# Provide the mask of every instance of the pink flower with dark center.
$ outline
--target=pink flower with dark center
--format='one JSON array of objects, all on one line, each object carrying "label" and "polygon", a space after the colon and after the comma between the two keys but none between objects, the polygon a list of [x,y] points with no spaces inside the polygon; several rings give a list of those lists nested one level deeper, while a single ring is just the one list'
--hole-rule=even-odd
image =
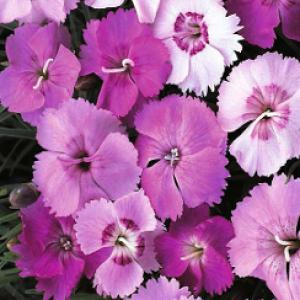
[{"label": "pink flower with dark center", "polygon": [[[132,0],[133,4],[134,4],[135,8],[138,18],[141,23],[153,23],[156,16],[157,11],[160,4],[161,0]],[[85,0],[85,4],[90,6],[94,8],[100,8],[115,7],[119,6],[124,2],[126,1],[122,0]]]},{"label": "pink flower with dark center", "polygon": [[109,13],[107,18],[89,23],[87,29],[84,33],[86,45],[82,46],[81,51],[82,75],[94,73],[104,80],[98,99],[97,106],[111,110],[116,116],[125,116],[132,108],[141,94],[145,97],[153,97],[158,95],[169,75],[171,69],[168,52],[162,41],[153,37],[152,32],[150,27],[139,23],[134,10],[127,11],[119,10],[115,13]]},{"label": "pink flower with dark center", "polygon": [[110,202],[104,199],[95,200],[87,204],[84,209],[78,212],[75,228],[82,251],[86,254],[91,254],[97,251],[101,254],[103,259],[96,272],[94,280],[94,284],[97,288],[97,292],[101,295],[109,295],[114,298],[118,296],[123,297],[127,296],[133,293],[138,286],[142,283],[144,271],[149,272],[157,270],[159,266],[155,258],[154,247],[154,239],[161,231],[161,227],[155,218],[155,215],[148,198],[140,191],[123,197],[114,202]]},{"label": "pink flower with dark center", "polygon": [[157,279],[159,280],[152,279],[147,282],[145,288],[140,286],[138,293],[133,295],[130,299],[135,300],[192,300],[202,300],[199,298],[194,298],[189,292],[187,287],[180,288],[177,280],[173,278],[170,281],[165,277],[162,276]]},{"label": "pink flower with dark center", "polygon": [[241,24],[243,27],[241,33],[249,43],[265,48],[272,48],[276,36],[274,30],[281,22],[284,35],[292,39],[300,41],[300,34],[299,30],[300,26],[300,0],[242,0],[244,1],[236,0],[227,0],[226,5],[230,13],[236,13],[241,19]]},{"label": "pink flower with dark center", "polygon": [[49,214],[49,210],[43,206],[42,197],[38,201],[28,207],[21,210],[23,230],[19,238],[20,244],[13,246],[13,251],[17,253],[19,257],[16,262],[17,267],[21,270],[20,277],[36,277],[38,281],[37,290],[44,292],[44,299],[47,300],[53,297],[56,300],[68,299],[72,291],[76,286],[84,272],[91,278],[95,271],[95,267],[99,261],[97,255],[85,257],[81,251],[77,242],[73,228],[74,221],[71,217],[67,218],[60,218],[56,219],[54,216]]},{"label": "pink flower with dark center", "polygon": [[155,247],[157,254],[157,258],[162,267],[162,274],[169,277],[177,277],[181,284],[189,286],[193,291],[194,294],[199,294],[203,289],[212,295],[215,293],[220,294],[233,284],[233,276],[230,265],[227,259],[227,250],[226,245],[233,237],[233,229],[231,223],[223,218],[218,216],[214,217],[209,217],[209,210],[208,205],[204,204],[196,208],[190,209],[186,208],[181,218],[174,223],[172,221],[168,232],[164,233],[157,237],[155,243]]},{"label": "pink flower with dark center", "polygon": [[245,198],[242,202],[238,204],[236,209],[233,213],[232,220],[236,237],[229,244],[230,260],[236,274],[241,277],[252,276],[265,280],[268,286],[278,300],[285,300],[298,299],[300,294],[299,277],[300,255],[300,240],[299,227],[300,207],[299,203],[300,181],[293,179],[286,183],[287,178],[283,176],[274,177],[271,187],[264,183],[256,187],[250,192],[250,196]]},{"label": "pink flower with dark center", "polygon": [[30,24],[17,28],[14,34],[7,39],[6,46],[6,50],[10,66],[0,73],[0,100],[3,106],[8,107],[8,111],[21,113],[24,119],[34,125],[39,123],[40,117],[45,108],[52,107],[57,107],[72,96],[74,87],[80,70],[80,65],[76,57],[70,50],[65,47],[69,45],[70,37],[66,29],[53,23],[51,23],[43,27],[36,25]]},{"label": "pink flower with dark center", "polygon": [[137,113],[135,121],[136,128],[139,134],[136,144],[139,154],[139,165],[143,168],[141,184],[158,216],[163,219],[170,218],[174,220],[182,214],[183,204],[193,208],[204,202],[209,204],[220,203],[226,178],[228,173],[225,168],[227,161],[224,154],[225,150],[225,134],[218,125],[216,117],[205,104],[191,98],[185,98],[177,96],[170,96],[160,102],[154,101],[145,105],[141,111]]},{"label": "pink flower with dark center", "polygon": [[230,147],[230,153],[235,156],[239,164],[251,175],[255,174],[268,176],[276,172],[289,159],[300,154],[300,150],[298,140],[300,137],[300,121],[298,116],[300,111],[299,99],[300,95],[300,64],[296,59],[290,58],[284,58],[280,55],[276,53],[269,53],[252,60],[248,60],[242,63],[234,69],[228,79],[228,82],[223,82],[220,88],[219,105],[219,116],[220,123],[224,130],[231,132],[247,124],[249,125],[232,144]]},{"label": "pink flower with dark center", "polygon": [[137,165],[137,152],[126,136],[122,134],[124,130],[117,118],[107,111],[101,109],[97,110],[95,106],[83,100],[69,100],[57,110],[49,109],[45,112],[37,130],[37,141],[47,150],[37,155],[37,160],[34,165],[34,181],[44,196],[45,202],[57,216],[67,216],[75,213],[78,209],[82,208],[87,201],[101,197],[113,200],[135,189],[139,181],[140,169]]},{"label": "pink flower with dark center", "polygon": [[235,33],[241,28],[239,25],[239,19],[236,15],[227,16],[227,12],[222,5],[222,1],[214,0],[192,0],[188,1],[176,0],[163,0],[160,5],[157,16],[154,23],[154,30],[155,36],[163,40],[170,52],[172,65],[173,69],[168,79],[168,83],[179,85],[185,91],[189,90],[194,91],[197,95],[206,94],[209,87],[212,91],[220,81],[225,67],[230,65],[237,59],[236,52],[240,52],[242,48],[239,42],[243,37]]},{"label": "pink flower with dark center", "polygon": [[76,8],[79,0],[50,0],[52,1],[44,0],[0,0],[0,23],[9,23],[16,20],[27,23],[41,23],[45,21],[53,21],[59,23],[65,21],[67,15],[71,10]]}]

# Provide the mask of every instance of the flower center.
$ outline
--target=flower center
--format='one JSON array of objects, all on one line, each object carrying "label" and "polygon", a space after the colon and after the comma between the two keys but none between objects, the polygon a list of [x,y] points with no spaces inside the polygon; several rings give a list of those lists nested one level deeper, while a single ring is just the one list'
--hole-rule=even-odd
[{"label": "flower center", "polygon": [[173,39],[179,48],[187,52],[191,55],[194,55],[202,51],[209,42],[208,29],[207,25],[204,21],[204,16],[200,14],[192,12],[187,12],[186,14],[180,13],[177,18],[174,25],[174,32]]},{"label": "flower center", "polygon": [[197,243],[195,243],[193,244],[188,246],[187,255],[184,256],[180,258],[183,261],[195,259],[198,259],[203,255],[204,249],[202,246]]},{"label": "flower center", "polygon": [[59,239],[59,245],[62,250],[67,251],[71,251],[73,247],[73,244],[71,238],[68,236],[61,236]]},{"label": "flower center", "polygon": [[[278,129],[284,128],[287,124],[289,119],[289,108],[288,101],[290,97],[287,92],[280,87],[274,84],[272,84],[267,86],[254,88],[250,97],[248,97],[246,101],[247,111],[243,116],[246,121],[253,120],[252,125],[254,129],[252,133],[252,137],[258,137],[259,139],[266,140],[273,134],[272,128],[275,127]],[[269,126],[270,123],[273,126]]]},{"label": "flower center", "polygon": [[166,154],[164,157],[164,158],[166,161],[170,161],[171,166],[175,165],[177,161],[178,162],[180,160],[180,156],[178,148],[174,148],[172,149],[171,149],[170,153]]},{"label": "flower center", "polygon": [[107,68],[103,66],[102,67],[102,72],[105,73],[111,74],[118,73],[127,72],[129,69],[134,67],[135,65],[134,61],[128,58],[124,59],[123,59],[121,63],[122,66],[121,67],[111,68]]},{"label": "flower center", "polygon": [[280,245],[283,246],[284,252],[285,261],[288,263],[289,263],[291,259],[291,255],[295,254],[300,248],[300,240],[296,239],[286,240],[282,240],[278,237],[280,236],[275,235],[274,237],[275,241]]},{"label": "flower center", "polygon": [[49,76],[48,71],[49,65],[55,60],[52,58],[48,58],[50,59],[47,59],[42,69],[38,71],[38,74],[39,76],[36,83],[33,87],[34,91],[35,90],[39,89],[42,83],[42,81],[47,80]]},{"label": "flower center", "polygon": [[136,257],[140,257],[144,252],[145,246],[145,241],[143,237],[139,233],[139,229],[137,225],[131,220],[127,219],[121,219],[118,224],[111,224],[107,225],[102,234],[102,244],[110,246],[114,248],[114,257],[113,259],[115,263],[121,265],[125,265],[131,263]]},{"label": "flower center", "polygon": [[87,157],[88,157],[88,155],[85,151],[81,151],[77,156],[76,158],[82,159],[81,160],[78,165],[78,166],[82,171],[86,172],[90,170],[91,163],[89,162],[84,161],[83,159]]}]

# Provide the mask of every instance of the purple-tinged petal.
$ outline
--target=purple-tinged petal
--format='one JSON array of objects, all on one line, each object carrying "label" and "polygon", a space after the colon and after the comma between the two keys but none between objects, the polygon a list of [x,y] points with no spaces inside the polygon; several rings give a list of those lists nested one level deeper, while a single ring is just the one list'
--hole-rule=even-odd
[{"label": "purple-tinged petal", "polygon": [[[95,275],[94,284],[97,288],[97,292],[101,295],[104,291],[104,294],[109,295],[115,298],[119,296],[123,298],[133,293],[138,286],[140,286],[143,281],[143,269],[134,261],[128,264],[124,265],[120,265],[114,262],[113,258],[110,258],[100,266],[97,270]],[[122,278],[122,280],[119,279]]]},{"label": "purple-tinged petal", "polygon": [[232,285],[233,281],[233,276],[230,264],[225,257],[218,253],[214,248],[210,246],[206,246],[202,259],[203,280],[203,284],[206,291],[211,294],[211,295],[215,293],[220,295],[228,288]]},{"label": "purple-tinged petal", "polygon": [[162,273],[169,277],[178,277],[182,275],[186,270],[188,266],[189,262],[185,260],[180,259],[185,256],[184,249],[184,244],[179,240],[173,237],[168,233],[164,233],[156,238],[155,243],[155,247],[157,255],[158,262],[162,265]]},{"label": "purple-tinged petal", "polygon": [[135,190],[138,183],[141,170],[137,165],[137,152],[132,144],[129,142],[127,137],[118,133],[112,133],[106,137],[99,149],[94,156],[91,166],[91,172],[96,182],[99,186],[107,195],[108,199],[115,199]]},{"label": "purple-tinged petal", "polygon": [[164,220],[168,218],[174,220],[182,214],[183,205],[183,201],[179,191],[176,185],[174,177],[172,168],[162,160],[151,167],[144,169],[141,180],[141,184],[146,194],[149,198],[154,209],[156,213],[160,218]]},{"label": "purple-tinged petal", "polygon": [[117,216],[112,203],[104,199],[99,200],[95,200],[87,204],[84,209],[78,212],[76,219],[76,223],[74,227],[76,232],[77,239],[84,254],[90,254],[97,251],[103,247],[103,233],[105,228],[111,224],[115,224],[117,220]]},{"label": "purple-tinged petal", "polygon": [[155,214],[150,204],[149,198],[145,196],[144,192],[141,190],[138,192],[134,192],[120,198],[115,202],[115,209],[119,219],[128,219],[134,222],[140,232],[147,231],[154,231],[157,225],[157,220],[156,222]]}]

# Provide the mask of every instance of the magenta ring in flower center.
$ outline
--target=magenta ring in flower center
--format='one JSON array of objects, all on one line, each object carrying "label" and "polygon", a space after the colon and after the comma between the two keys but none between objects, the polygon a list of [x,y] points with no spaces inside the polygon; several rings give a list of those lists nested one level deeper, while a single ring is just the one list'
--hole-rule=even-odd
[{"label": "magenta ring in flower center", "polygon": [[209,42],[208,29],[206,24],[203,19],[203,15],[196,13],[190,12],[184,13],[186,14],[180,13],[178,16],[174,25],[174,32],[173,39],[179,48],[187,52],[191,55],[195,55],[203,50]]}]

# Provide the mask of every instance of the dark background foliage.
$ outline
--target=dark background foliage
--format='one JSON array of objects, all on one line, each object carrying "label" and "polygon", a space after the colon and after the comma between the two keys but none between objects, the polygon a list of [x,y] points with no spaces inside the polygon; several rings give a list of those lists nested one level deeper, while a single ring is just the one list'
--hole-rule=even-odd
[{"label": "dark background foliage", "polygon": [[[35,156],[41,149],[35,139],[35,129],[24,123],[18,114],[11,113],[0,106],[0,300],[7,300],[42,299],[42,295],[34,290],[35,282],[32,278],[21,279],[18,275],[18,270],[14,264],[16,257],[9,249],[16,241],[16,237],[21,229],[17,210],[12,209],[9,200],[9,195],[12,190],[24,183],[30,182],[32,178],[32,166]],[[251,177],[242,170],[233,158],[228,154],[229,163],[227,167],[232,175],[227,179],[228,185],[221,204],[212,208],[212,214],[221,215],[229,219],[232,211],[236,206],[237,202],[241,201],[256,184],[263,182],[270,182],[272,178],[262,177]],[[220,297],[202,294],[203,299],[238,300],[273,299],[272,295],[263,282],[254,278],[236,278],[233,286]],[[80,46],[83,42],[82,32],[89,20],[96,18],[100,19],[106,15],[108,10],[95,10],[80,3],[79,7],[68,16],[66,24],[72,36],[72,42],[73,48],[78,56]],[[75,91],[74,97],[83,97],[95,103],[102,82],[93,75],[79,82]],[[300,60],[300,43],[288,39],[283,36],[279,27],[277,33],[277,39],[271,51],[277,51],[287,56],[295,57]],[[17,26],[17,22],[6,25],[0,24],[0,71],[7,67],[7,59],[5,51],[5,40]],[[89,281],[83,278],[71,300],[85,300],[102,299],[94,291]],[[236,64],[243,60],[255,57],[267,51],[250,45],[243,41],[243,49]],[[292,159],[279,171],[290,176],[300,177],[300,160]],[[218,88],[215,93],[211,92],[203,99],[212,110],[217,112],[217,104]],[[170,94],[182,94],[176,86],[167,85],[160,93],[160,98]],[[244,129],[242,128],[237,132],[229,135],[228,144]],[[137,133],[133,130],[129,130],[129,136],[133,142]],[[131,1],[127,0],[123,7],[128,8],[132,7]],[[89,89],[84,88],[83,83],[89,81]],[[230,67],[225,72],[224,79],[230,73]]]}]

